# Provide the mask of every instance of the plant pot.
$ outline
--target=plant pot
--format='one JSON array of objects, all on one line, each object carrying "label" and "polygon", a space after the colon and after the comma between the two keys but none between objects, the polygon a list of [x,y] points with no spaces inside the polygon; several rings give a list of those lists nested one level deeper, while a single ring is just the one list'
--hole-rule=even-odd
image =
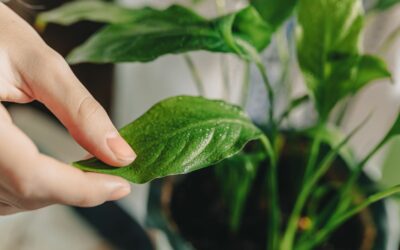
[{"label": "plant pot", "polygon": [[[174,249],[187,249],[210,250],[231,249],[262,250],[266,249],[267,219],[268,198],[264,190],[265,178],[267,165],[265,161],[259,168],[256,179],[248,197],[240,228],[237,233],[232,233],[229,228],[228,208],[224,201],[213,167],[208,168],[183,176],[167,178],[153,183],[151,187],[148,220],[149,224],[165,231]],[[344,250],[381,250],[388,249],[391,241],[397,242],[397,237],[393,239],[389,238],[388,213],[388,207],[387,202],[383,201],[375,204],[355,216],[340,227],[327,242],[317,248],[321,250],[339,249]],[[301,182],[305,164],[310,144],[308,138],[295,134],[286,134],[278,168],[279,194],[283,223],[287,220],[294,203]],[[330,189],[320,200],[320,205],[328,202],[346,178],[349,170],[344,160],[337,159],[321,182],[327,185]],[[358,183],[357,190],[353,190],[354,202],[358,202],[376,190],[373,182],[364,174]],[[311,202],[308,206],[315,205]],[[319,210],[317,205],[315,212]]]}]

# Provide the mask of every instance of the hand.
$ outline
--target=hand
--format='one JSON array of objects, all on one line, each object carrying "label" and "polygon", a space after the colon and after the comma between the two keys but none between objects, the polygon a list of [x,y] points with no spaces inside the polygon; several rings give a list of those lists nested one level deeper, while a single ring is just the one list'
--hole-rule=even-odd
[{"label": "hand", "polygon": [[[74,75],[62,57],[46,45],[36,32],[26,23],[3,4],[0,2],[0,101],[23,103],[37,100],[45,104],[67,128],[76,141],[92,154],[110,165],[117,166],[127,165],[134,160],[135,154],[126,142],[121,138],[102,107],[95,100]],[[32,210],[56,203],[78,206],[95,206],[109,200],[116,200],[130,193],[130,186],[128,182],[119,177],[83,172],[40,153],[30,139],[13,124],[5,108],[0,103],[0,214],[4,215],[26,210]]]}]

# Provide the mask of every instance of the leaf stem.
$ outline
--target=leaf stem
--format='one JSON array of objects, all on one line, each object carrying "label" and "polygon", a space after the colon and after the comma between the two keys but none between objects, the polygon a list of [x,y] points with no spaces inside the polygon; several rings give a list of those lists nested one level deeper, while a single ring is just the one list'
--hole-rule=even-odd
[{"label": "leaf stem", "polygon": [[191,57],[187,54],[183,55],[183,56],[188,67],[190,71],[192,78],[194,82],[199,95],[201,96],[205,96],[205,90],[203,82],[201,78],[198,70]]},{"label": "leaf stem", "polygon": [[246,107],[247,102],[248,98],[250,82],[250,64],[249,62],[245,62],[244,67],[243,81],[242,86],[241,95],[241,99],[240,101],[243,108]]},{"label": "leaf stem", "polygon": [[319,123],[316,128],[316,134],[313,139],[309,156],[305,170],[304,176],[304,180],[302,181],[306,182],[310,174],[315,167],[318,157],[320,149],[321,143],[321,138],[324,126],[325,123]]},{"label": "leaf stem", "polygon": [[276,123],[274,117],[274,109],[275,103],[274,92],[271,84],[268,78],[268,75],[265,66],[262,61],[260,55],[256,49],[246,41],[245,40],[240,38],[236,38],[236,42],[238,46],[246,52],[247,60],[254,62],[262,77],[263,82],[266,88],[269,100],[269,121],[271,125],[272,129],[272,133],[273,135],[277,132],[277,128]]},{"label": "leaf stem", "polygon": [[[231,94],[230,87],[229,69],[229,65],[227,60],[226,59],[226,55],[220,55],[220,64],[222,73],[223,91],[223,96],[225,100],[229,101],[230,95]],[[219,16],[224,15],[226,11],[226,0],[215,0],[216,9]]]},{"label": "leaf stem", "polygon": [[328,170],[331,164],[336,157],[338,153],[344,145],[348,143],[348,142],[360,128],[364,123],[362,123],[354,129],[334,148],[325,156],[317,168],[315,173],[308,178],[304,183],[303,187],[300,191],[299,195],[296,201],[292,212],[289,218],[288,224],[282,240],[281,250],[292,250],[296,235],[298,222],[300,218],[303,209],[313,189],[318,182]]},{"label": "leaf stem", "polygon": [[269,107],[269,120],[274,130],[276,129],[276,126],[274,118],[274,106],[275,102],[274,97],[274,92],[272,88],[271,84],[268,78],[267,72],[264,65],[261,61],[257,61],[255,62],[258,69],[261,74],[263,81],[267,90],[269,101],[270,106]]},{"label": "leaf stem", "polygon": [[360,212],[364,209],[372,204],[390,196],[400,192],[400,185],[396,185],[396,186],[369,196],[365,201],[351,209],[343,213],[332,223],[328,225],[321,230],[314,236],[313,235],[313,240],[306,244],[301,249],[311,249],[317,245],[321,243],[335,230],[342,224],[349,219]]},{"label": "leaf stem", "polygon": [[266,136],[267,135],[263,135],[260,139],[263,146],[270,157],[270,165],[268,169],[268,176],[267,174],[268,182],[267,180],[268,186],[267,186],[269,193],[270,201],[268,221],[268,230],[267,245],[267,249],[276,249],[278,242],[280,222],[280,214],[278,194],[277,173],[277,161],[276,152],[274,148]]},{"label": "leaf stem", "polygon": [[309,100],[309,96],[308,95],[304,95],[302,96],[297,98],[291,101],[291,102],[288,107],[280,116],[277,123],[278,126],[282,125],[283,121],[288,118],[291,114],[293,110],[294,110],[302,104],[308,101]]},{"label": "leaf stem", "polygon": [[351,189],[356,182],[360,176],[367,162],[384,146],[390,137],[387,136],[379,142],[361,162],[357,164],[350,177],[347,181],[341,188],[339,191],[339,204],[337,208],[331,218],[333,218],[331,220],[327,222],[328,227],[331,222],[334,223],[338,215],[348,208],[349,204],[347,200],[348,195]]}]

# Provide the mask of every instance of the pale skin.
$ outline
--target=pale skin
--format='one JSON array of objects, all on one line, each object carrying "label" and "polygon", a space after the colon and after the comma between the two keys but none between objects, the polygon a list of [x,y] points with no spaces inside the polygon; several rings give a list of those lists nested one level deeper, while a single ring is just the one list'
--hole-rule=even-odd
[{"label": "pale skin", "polygon": [[[104,110],[79,81],[61,56],[49,47],[31,27],[2,3],[0,3],[0,102],[27,103],[36,100],[42,102],[66,127],[74,139],[90,153],[110,165],[117,167],[128,165],[135,159],[136,155],[129,146],[120,136]],[[0,215],[6,215],[28,210],[32,210],[55,204],[64,204],[85,207],[96,206],[107,201],[120,199],[130,193],[130,186],[128,182],[118,177],[92,173],[85,173],[55,159],[40,153],[34,144],[13,122],[4,106],[0,103]]]}]

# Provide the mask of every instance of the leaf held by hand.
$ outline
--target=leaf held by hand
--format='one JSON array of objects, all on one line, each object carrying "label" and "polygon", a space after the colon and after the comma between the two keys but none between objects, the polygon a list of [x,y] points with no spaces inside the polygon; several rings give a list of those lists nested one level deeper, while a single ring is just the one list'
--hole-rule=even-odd
[{"label": "leaf held by hand", "polygon": [[143,183],[158,178],[170,175],[183,174],[212,165],[239,152],[248,141],[258,139],[262,134],[259,130],[238,107],[227,104],[221,101],[208,100],[200,97],[180,96],[167,99],[157,104],[137,120],[121,129],[120,133],[138,155],[137,159],[130,165],[122,168],[111,167],[94,158],[74,163],[75,166],[83,170],[120,176],[135,183]]}]

